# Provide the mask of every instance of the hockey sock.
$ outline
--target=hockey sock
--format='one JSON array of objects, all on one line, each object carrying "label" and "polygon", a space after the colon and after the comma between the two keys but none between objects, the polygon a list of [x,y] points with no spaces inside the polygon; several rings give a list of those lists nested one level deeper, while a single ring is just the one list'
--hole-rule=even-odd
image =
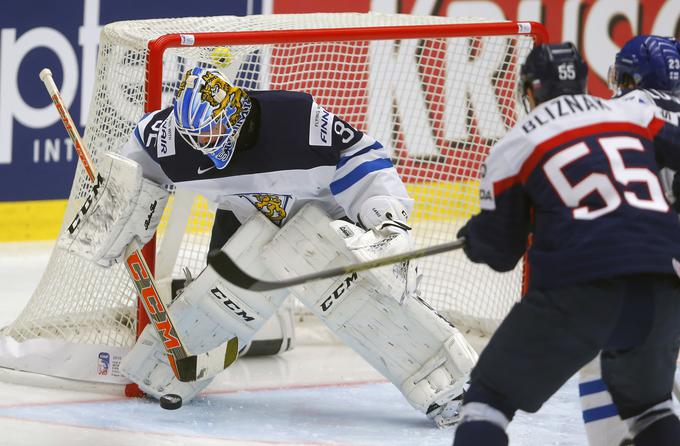
[{"label": "hockey sock", "polygon": [[634,444],[637,446],[671,446],[680,444],[680,420],[676,415],[672,414],[659,419],[645,428],[634,437]]},{"label": "hockey sock", "polygon": [[508,438],[505,430],[509,423],[509,419],[499,410],[485,403],[477,402],[466,402],[462,407],[460,416],[461,420],[454,437],[454,446],[468,446],[473,445],[496,446],[508,446]]},{"label": "hockey sock", "polygon": [[498,411],[506,418],[508,422],[512,420],[516,411],[516,408],[509,404],[506,399],[494,391],[484,385],[478,381],[473,381],[464,396],[464,404],[473,403],[481,403],[491,407]]},{"label": "hockey sock", "polygon": [[470,446],[474,445],[495,446],[507,446],[509,441],[506,432],[496,424],[485,421],[470,421],[466,422],[462,422],[457,428],[454,435],[454,441],[453,446]]}]

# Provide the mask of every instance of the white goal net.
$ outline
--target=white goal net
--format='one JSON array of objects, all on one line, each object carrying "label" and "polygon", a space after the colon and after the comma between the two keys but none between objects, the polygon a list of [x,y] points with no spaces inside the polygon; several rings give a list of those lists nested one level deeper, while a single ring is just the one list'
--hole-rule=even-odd
[{"label": "white goal net", "polygon": [[[544,37],[546,31],[537,24],[426,16],[362,14],[306,14],[302,15],[188,18],[119,22],[105,26],[101,35],[95,85],[85,134],[85,145],[92,151],[95,164],[105,151],[118,151],[144,112],[170,105],[184,70],[195,65],[210,66],[222,71],[237,85],[249,89],[283,89],[310,92],[320,105],[371,135],[391,150],[393,162],[416,203],[411,222],[419,248],[453,240],[459,227],[478,210],[478,170],[490,147],[515,123],[522,111],[515,94],[519,66],[536,40]],[[138,306],[135,293],[123,265],[104,270],[56,248],[32,298],[18,318],[0,332],[0,366],[64,378],[112,383],[125,383],[116,366],[136,340]],[[422,297],[454,324],[489,334],[521,293],[522,265],[513,272],[499,275],[487,267],[471,264],[460,251],[422,259]],[[215,205],[181,191],[165,212],[158,234],[157,279],[161,282],[180,277],[184,265],[196,273],[204,267]],[[78,167],[64,221],[69,223],[90,186],[82,167]],[[162,46],[150,55],[150,41]],[[191,209],[178,204],[192,201]]]}]

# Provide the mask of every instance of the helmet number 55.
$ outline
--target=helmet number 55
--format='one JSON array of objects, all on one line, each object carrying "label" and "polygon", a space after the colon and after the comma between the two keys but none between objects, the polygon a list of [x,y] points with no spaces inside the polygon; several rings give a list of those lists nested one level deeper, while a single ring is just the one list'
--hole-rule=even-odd
[{"label": "helmet number 55", "polygon": [[576,72],[575,67],[573,63],[563,63],[558,66],[558,76],[560,80],[572,80],[576,79]]},{"label": "helmet number 55", "polygon": [[[570,207],[574,218],[582,220],[592,220],[609,213],[618,208],[624,200],[631,206],[642,209],[666,213],[670,208],[665,198],[657,175],[653,172],[646,168],[635,168],[626,166],[623,159],[622,152],[627,150],[644,151],[644,147],[638,138],[626,136],[616,136],[597,139],[599,144],[608,159],[612,174],[616,182],[626,186],[632,183],[640,183],[645,184],[649,192],[649,198],[640,198],[634,191],[624,190],[621,195],[606,173],[592,173],[573,186],[564,174],[564,168],[591,153],[591,148],[584,142],[579,142],[560,151],[544,164],[543,169],[548,179],[566,206]],[[598,193],[605,205],[597,208],[582,204],[583,200],[592,193]]]}]

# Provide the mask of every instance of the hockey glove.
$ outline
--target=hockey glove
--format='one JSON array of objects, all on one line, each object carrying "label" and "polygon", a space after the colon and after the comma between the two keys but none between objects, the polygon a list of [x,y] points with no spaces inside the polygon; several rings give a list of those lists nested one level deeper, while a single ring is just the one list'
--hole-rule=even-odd
[{"label": "hockey glove", "polygon": [[58,239],[58,246],[99,265],[107,267],[118,261],[130,243],[135,242],[141,246],[151,239],[161,218],[169,193],[159,185],[143,178],[141,166],[135,162],[113,153],[106,153],[100,165],[100,174],[92,189],[74,218]]}]

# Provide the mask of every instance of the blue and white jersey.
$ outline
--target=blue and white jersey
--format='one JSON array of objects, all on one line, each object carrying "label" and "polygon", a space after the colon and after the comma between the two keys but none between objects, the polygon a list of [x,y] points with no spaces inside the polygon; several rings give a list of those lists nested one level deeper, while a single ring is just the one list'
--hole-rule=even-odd
[{"label": "blue and white jersey", "polygon": [[481,212],[470,220],[459,234],[468,240],[465,250],[471,260],[486,263],[498,271],[511,270],[526,251],[528,233],[534,234],[529,250],[530,286],[550,288],[632,273],[673,273],[672,258],[680,259],[680,225],[665,196],[659,181],[657,159],[672,168],[680,168],[680,154],[678,116],[664,111],[649,103],[645,93],[635,91],[620,98],[605,100],[587,95],[561,96],[538,106],[493,147],[483,167],[480,189]]},{"label": "blue and white jersey", "polygon": [[[636,91],[644,93],[655,105],[664,110],[671,112],[680,112],[680,97],[665,91],[650,89],[640,89]],[[622,97],[631,93],[636,90],[629,90]]]},{"label": "blue and white jersey", "polygon": [[[148,114],[138,124],[131,138],[120,153],[142,164],[146,177],[163,184],[173,183],[193,190],[218,203],[219,208],[231,210],[241,223],[255,212],[262,212],[277,224],[281,225],[307,203],[314,202],[322,208],[333,218],[348,217],[355,222],[361,206],[369,197],[387,195],[399,199],[410,213],[413,204],[389,157],[388,150],[377,141],[321,107],[308,94],[284,91],[253,91],[248,94],[256,102],[259,121],[257,132],[249,137],[250,143],[246,148],[238,144],[230,163],[223,169],[217,169],[208,157],[188,145],[176,132],[170,120],[172,107]],[[247,121],[242,132],[249,127]]]},{"label": "blue and white jersey", "polygon": [[[674,94],[664,91],[652,89],[640,89],[654,104],[665,112],[669,118],[680,113],[680,98]],[[680,212],[680,177],[675,170],[665,168],[661,170],[660,175],[667,197],[672,202],[676,212]],[[659,160],[661,165],[665,165],[664,160]]]}]

